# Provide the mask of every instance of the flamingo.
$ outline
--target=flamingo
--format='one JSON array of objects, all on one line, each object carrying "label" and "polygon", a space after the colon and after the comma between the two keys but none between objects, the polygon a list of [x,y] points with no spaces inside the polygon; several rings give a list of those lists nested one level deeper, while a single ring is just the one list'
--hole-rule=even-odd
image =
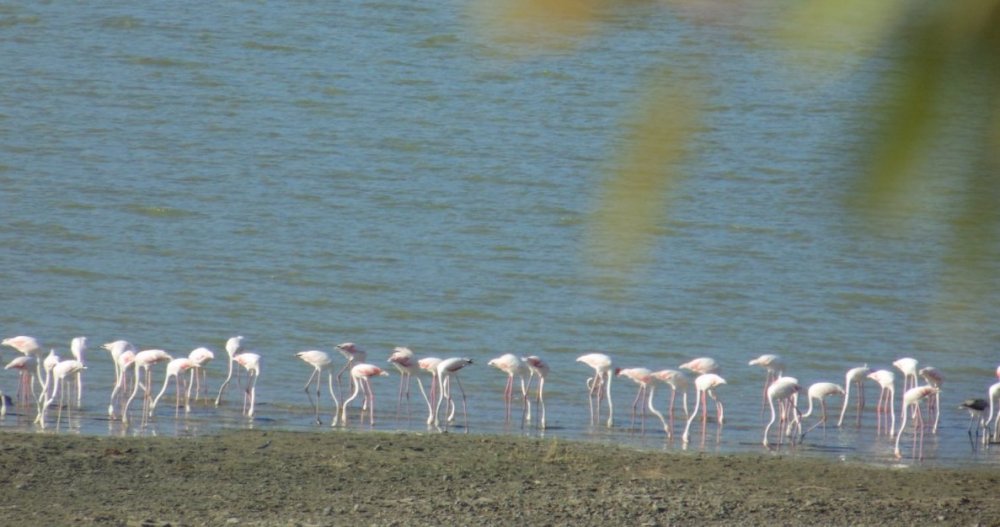
[{"label": "flamingo", "polygon": [[686,420],[689,416],[688,409],[687,390],[689,385],[689,381],[686,375],[681,371],[670,369],[665,369],[652,373],[653,377],[667,384],[671,387],[668,416],[669,423],[666,430],[668,438],[672,438],[672,432],[674,420],[674,410],[676,394],[679,389],[681,391],[683,408]]},{"label": "flamingo", "polygon": [[344,401],[341,420],[345,426],[348,423],[347,414],[348,405],[361,393],[363,393],[362,415],[361,420],[364,421],[364,409],[368,407],[369,417],[369,425],[374,426],[375,398],[370,382],[370,378],[378,376],[389,376],[388,372],[374,365],[365,363],[360,363],[351,368],[350,373],[353,383],[354,389],[350,397]]},{"label": "flamingo", "polygon": [[[125,340],[117,340],[102,345],[102,348],[106,350],[110,353],[115,369],[115,379],[112,390],[111,401],[109,405],[109,417],[115,418],[114,408],[116,399],[126,388],[123,383],[123,378],[127,369],[122,364],[122,355],[128,351],[133,359],[136,349],[132,344]],[[129,358],[126,367],[132,362]]]},{"label": "flamingo", "polygon": [[[144,425],[146,417],[149,415],[149,406],[151,401],[152,373],[152,367],[156,364],[172,360],[172,357],[165,351],[161,349],[151,349],[141,351],[136,354],[132,363],[135,377],[133,390],[122,411],[122,422],[128,424],[128,412],[131,404],[137,394],[140,387],[143,389],[143,405],[142,416]],[[145,383],[140,377],[140,369],[144,371],[145,375]]]},{"label": "flamingo", "polygon": [[766,376],[762,392],[762,402],[761,411],[763,415],[763,409],[767,402],[767,390],[773,381],[780,377],[784,374],[785,365],[780,356],[773,354],[764,354],[748,362],[750,366],[759,366],[766,369]]},{"label": "flamingo", "polygon": [[186,413],[190,412],[190,392],[185,390],[183,386],[185,382],[183,378],[184,373],[195,368],[194,361],[188,357],[172,358],[168,363],[166,369],[166,373],[162,387],[157,395],[149,406],[149,417],[154,417],[156,407],[160,399],[166,391],[171,377],[173,377],[175,382],[175,417],[179,414],[180,400],[182,391],[186,391],[184,408]]},{"label": "flamingo", "polygon": [[228,366],[228,371],[227,376],[221,386],[215,402],[215,406],[219,406],[226,388],[231,381],[233,373],[233,364],[236,355],[242,352],[244,348],[242,342],[244,338],[243,336],[235,336],[228,339],[225,346],[225,349],[229,357]]},{"label": "flamingo", "polygon": [[919,450],[915,450],[914,454],[922,460],[923,428],[923,420],[919,405],[923,399],[940,391],[936,386],[919,386],[908,389],[903,395],[902,405],[902,418],[898,435],[896,437],[894,453],[896,458],[901,458],[900,441],[907,423],[908,413],[907,409],[912,407],[914,415],[914,442],[916,443],[919,435]]},{"label": "flamingo", "polygon": [[934,393],[934,398],[929,405],[929,413],[934,413],[934,421],[932,429],[932,433],[936,434],[940,418],[940,390],[944,381],[944,376],[940,371],[933,367],[926,367],[920,369],[918,373],[925,381],[929,385],[938,388],[938,391]]},{"label": "flamingo", "polygon": [[[73,359],[58,362],[51,370],[54,383],[52,394],[46,398],[39,414],[39,422],[44,429],[45,425],[45,414],[47,409],[59,394],[59,388],[66,382],[66,378],[73,375],[86,368],[82,362]],[[61,420],[61,414],[63,406],[70,407],[64,403],[67,390],[64,389],[59,404],[59,408],[57,414],[57,428]]]},{"label": "flamingo", "polygon": [[[36,338],[30,336],[23,335],[4,339],[0,341],[0,345],[7,346],[12,348],[26,356],[31,355],[40,356],[42,350]],[[36,360],[36,374],[40,385],[42,381],[42,364]],[[998,376],[1000,376],[1000,370],[998,370]]]},{"label": "flamingo", "polygon": [[445,420],[445,426],[453,420],[454,412],[454,403],[452,402],[451,387],[451,379],[454,379],[457,384],[462,395],[464,424],[466,432],[468,431],[467,399],[459,378],[458,373],[466,366],[473,364],[473,360],[469,358],[449,358],[441,361],[436,367],[436,374],[438,385],[438,399],[435,408],[433,423],[436,428],[439,423],[439,414],[442,401],[447,401],[445,409],[452,408],[452,410]]},{"label": "flamingo", "polygon": [[916,359],[909,357],[904,357],[898,359],[891,364],[900,371],[904,376],[904,384],[902,389],[904,393],[910,389],[917,386],[918,382],[918,362]]},{"label": "flamingo", "polygon": [[864,381],[872,371],[867,364],[862,366],[849,369],[845,376],[845,383],[846,389],[842,408],[837,426],[841,427],[847,410],[852,386],[854,386],[858,392],[857,399],[858,399],[856,417],[857,415],[857,424],[860,425],[861,418],[864,407]]},{"label": "flamingo", "polygon": [[35,423],[39,423],[45,402],[48,399],[50,387],[52,386],[52,371],[56,365],[60,362],[60,358],[53,348],[42,362],[42,367],[45,373],[45,377],[41,384],[41,393],[38,400],[37,407]]},{"label": "flamingo", "polygon": [[886,418],[887,411],[891,416],[891,423],[888,433],[889,437],[895,436],[894,387],[894,381],[895,377],[894,373],[888,370],[882,369],[870,373],[866,376],[880,385],[881,389],[879,400],[877,404],[876,410],[878,421],[878,433],[881,433],[883,429],[883,422]]},{"label": "flamingo", "polygon": [[[109,406],[109,417],[115,420],[114,407],[116,402],[124,411],[124,404],[127,399],[126,394],[128,390],[128,374],[134,362],[138,350],[132,349],[127,349],[118,356],[116,362],[116,366],[120,371],[120,375],[116,384],[112,392],[111,400]],[[131,382],[137,382],[137,378]]]},{"label": "flamingo", "polygon": [[[404,393],[407,403],[407,413],[408,419],[410,414],[410,407],[409,403],[410,393],[410,381],[413,375],[421,369],[413,351],[406,347],[395,347],[387,362],[391,363],[396,368],[400,375],[400,383],[397,404],[396,418],[399,419]],[[429,401],[421,383],[418,377],[417,381],[425,401]]]},{"label": "flamingo", "polygon": [[544,398],[544,387],[545,381],[550,369],[547,363],[537,356],[529,356],[523,358],[530,371],[528,382],[528,389],[530,393],[532,378],[536,376],[539,378],[538,387],[536,397],[536,405],[539,409],[540,420],[539,423],[539,428],[544,430],[546,427],[546,414]]},{"label": "flamingo", "polygon": [[821,412],[820,419],[803,433],[803,437],[818,426],[823,425],[825,430],[825,426],[827,419],[827,412],[825,400],[829,397],[834,396],[844,396],[846,392],[844,388],[834,383],[828,382],[818,382],[811,385],[807,390],[808,400],[808,404],[807,411],[800,417],[803,421],[813,413],[813,400],[819,401]]},{"label": "flamingo", "polygon": [[[83,336],[78,336],[71,340],[70,349],[74,359],[85,365],[84,354],[87,348],[87,337]],[[82,375],[83,368],[75,372],[75,381],[77,393],[76,396],[76,407],[81,409],[82,403],[82,394],[83,390]]]},{"label": "flamingo", "polygon": [[986,422],[988,432],[991,420],[993,422],[994,434],[994,443],[1000,438],[996,437],[1000,434],[1000,427],[997,426],[997,420],[1000,420],[1000,409],[994,412],[995,405],[1000,399],[1000,381],[990,386],[988,390],[989,400],[989,416]]},{"label": "flamingo", "polygon": [[726,383],[725,379],[714,373],[704,373],[695,378],[696,400],[696,404],[694,409],[688,419],[682,438],[683,443],[687,444],[689,440],[689,432],[690,426],[693,421],[698,415],[699,407],[704,407],[702,410],[703,417],[702,421],[703,429],[707,421],[707,397],[711,396],[716,403],[716,409],[718,422],[721,427],[724,415],[722,402],[715,395],[715,390]]},{"label": "flamingo", "polygon": [[[431,381],[429,393],[424,391],[422,383],[419,377],[416,379],[427,404],[428,410],[428,417],[426,423],[429,427],[435,423],[436,415],[435,407],[437,398],[438,385],[437,378],[437,367],[443,359],[435,357],[425,357],[418,360],[418,368],[431,374]],[[452,404],[450,410],[450,415],[454,415],[454,405]],[[445,411],[449,411],[448,407]]]},{"label": "flamingo", "polygon": [[679,366],[680,369],[684,369],[699,375],[709,373],[719,374],[721,371],[721,367],[715,359],[708,357],[701,357],[689,361]]},{"label": "flamingo", "polygon": [[652,413],[660,419],[665,431],[669,428],[666,421],[661,413],[654,408],[653,401],[655,386],[654,381],[658,380],[652,375],[652,371],[646,368],[617,368],[615,371],[616,376],[623,376],[628,378],[635,382],[638,386],[637,394],[632,407],[632,418],[630,427],[634,426],[634,423],[637,411],[637,407],[642,400],[642,405],[640,425],[640,432],[644,434],[645,410],[647,405]]},{"label": "flamingo", "polygon": [[251,352],[243,352],[234,355],[233,360],[240,366],[247,370],[247,385],[244,392],[243,414],[251,418],[255,415],[255,387],[260,374],[261,366],[261,355]]},{"label": "flamingo", "polygon": [[[322,375],[324,369],[329,369],[332,361],[328,353],[318,350],[310,350],[296,353],[297,357],[314,368],[304,387],[310,402],[314,406],[315,414],[314,420],[317,425],[322,424],[319,414],[320,386]],[[338,412],[340,405],[333,388],[333,377],[332,372],[328,372],[328,384],[334,407],[334,413],[332,419],[332,426],[337,426]],[[316,386],[316,401],[313,400],[310,388],[314,378]]]},{"label": "flamingo", "polygon": [[522,404],[521,426],[523,427],[526,416],[526,412],[530,417],[530,404],[527,397],[527,389],[525,381],[525,374],[529,371],[527,366],[522,359],[511,353],[507,353],[488,361],[488,365],[498,369],[507,375],[507,381],[504,392],[505,421],[505,425],[509,425],[512,411],[513,395],[515,377],[519,378],[521,386]]},{"label": "flamingo", "polygon": [[365,351],[352,342],[347,342],[334,346],[347,361],[343,367],[337,372],[337,383],[343,399],[343,386],[341,380],[344,372],[349,370],[353,365],[365,362],[367,355]]},{"label": "flamingo", "polygon": [[190,401],[192,387],[194,387],[195,401],[198,401],[203,393],[207,393],[207,372],[204,367],[214,359],[214,353],[209,349],[205,347],[199,347],[192,350],[188,356],[192,363],[190,370],[190,377],[187,396]]},{"label": "flamingo", "polygon": [[36,357],[32,355],[23,355],[13,358],[5,367],[6,370],[14,370],[19,372],[18,392],[17,396],[18,406],[27,407],[29,399],[34,400],[35,396],[35,392],[34,388],[35,378],[33,370],[35,370],[37,361]]},{"label": "flamingo", "polygon": [[[588,401],[590,405],[591,427],[600,419],[601,400],[606,396],[602,389],[606,391],[608,410],[607,428],[613,427],[613,406],[611,394],[612,362],[608,355],[601,353],[589,353],[577,358],[576,362],[582,362],[595,370],[594,376],[587,379],[586,383],[589,393]],[[596,399],[596,407],[594,403]]]},{"label": "flamingo", "polygon": [[[797,406],[797,394],[802,390],[796,378],[790,377],[780,377],[773,381],[767,390],[767,397],[771,415],[771,419],[765,428],[762,442],[764,447],[769,447],[768,437],[770,429],[780,414],[779,433],[779,447],[781,443],[780,430],[787,421],[789,427],[799,423],[800,418]],[[775,405],[777,401],[780,410],[776,412]]]}]

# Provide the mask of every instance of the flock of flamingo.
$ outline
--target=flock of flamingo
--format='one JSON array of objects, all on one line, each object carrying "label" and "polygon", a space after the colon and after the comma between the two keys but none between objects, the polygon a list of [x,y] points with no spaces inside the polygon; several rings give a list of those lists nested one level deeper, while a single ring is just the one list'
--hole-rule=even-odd
[{"label": "flock of flamingo", "polygon": [[[944,378],[940,371],[932,367],[919,368],[916,358],[900,358],[892,364],[903,376],[900,426],[896,429],[895,374],[891,369],[874,370],[865,365],[847,370],[843,387],[833,382],[815,382],[806,391],[796,378],[785,375],[785,364],[778,355],[764,354],[748,362],[767,371],[761,395],[761,414],[768,407],[771,416],[764,428],[762,444],[770,449],[773,428],[778,446],[787,438],[792,445],[803,440],[810,431],[828,422],[827,398],[843,398],[837,426],[842,427],[855,391],[854,416],[859,427],[864,409],[866,380],[880,385],[880,396],[875,408],[878,434],[893,438],[895,457],[901,457],[900,441],[910,420],[914,441],[914,455],[921,455],[925,428],[936,434],[940,417],[940,393]],[[679,394],[686,422],[681,437],[683,444],[689,443],[691,425],[700,414],[703,433],[707,425],[710,399],[720,431],[724,420],[724,407],[716,391],[726,384],[717,361],[703,356],[680,365],[678,369],[616,368],[607,354],[590,352],[575,359],[595,371],[586,381],[591,427],[600,424],[606,406],[606,427],[615,425],[610,383],[614,376],[629,378],[639,387],[632,405],[632,427],[639,414],[640,431],[645,432],[646,408],[659,419],[668,438],[673,438],[675,409]],[[182,409],[190,413],[192,400],[206,398],[205,364],[214,359],[214,353],[203,346],[177,358],[160,349],[137,350],[129,341],[119,340],[101,345],[115,364],[115,377],[108,408],[109,419],[130,423],[131,409],[141,390],[141,422],[155,416],[157,406],[173,380],[175,417]],[[53,349],[42,359],[42,348],[34,337],[20,336],[3,339],[2,344],[21,353],[4,367],[20,373],[15,405],[24,410],[34,406],[36,424],[45,428],[50,407],[55,403],[57,426],[63,411],[81,407],[87,337],[74,337],[69,344],[73,359],[61,359]],[[332,406],[331,426],[347,425],[350,404],[361,397],[360,419],[374,425],[375,399],[370,378],[389,375],[387,371],[367,361],[367,353],[351,342],[335,346],[346,362],[334,373],[334,358],[326,351],[310,350],[294,354],[313,370],[303,388],[314,411],[315,424],[322,424],[320,404],[322,378],[325,372]],[[440,430],[455,421],[457,406],[451,394],[454,383],[461,395],[465,428],[468,429],[467,399],[457,373],[474,362],[468,358],[417,357],[408,347],[396,347],[387,360],[400,374],[397,417],[414,377],[428,409],[427,424]],[[521,357],[507,353],[487,362],[508,377],[503,394],[505,424],[511,424],[515,388],[519,382],[521,405],[521,424],[546,429],[544,387],[550,366],[538,356]],[[218,407],[235,373],[243,391],[243,415],[254,417],[256,383],[261,371],[261,355],[244,349],[242,336],[231,337],[226,343],[228,372],[213,403]],[[992,425],[994,442],[1000,440],[1000,381],[989,387],[986,398],[967,399],[960,407],[970,412],[969,440],[988,443]],[[662,383],[671,389],[666,416],[654,406],[655,387]],[[154,397],[153,368],[160,363],[166,364],[162,386]],[[803,422],[815,413],[814,401],[820,412],[815,423],[803,430]],[[9,398],[0,393],[0,416],[6,416]],[[694,386],[695,406],[690,412],[687,398],[690,385]],[[799,411],[799,394],[807,395],[807,411]],[[349,373],[350,395],[345,394],[341,377]],[[532,387],[535,383],[536,419],[532,418]],[[419,376],[421,371],[431,376],[427,390]],[[921,407],[926,402],[927,419]]]}]

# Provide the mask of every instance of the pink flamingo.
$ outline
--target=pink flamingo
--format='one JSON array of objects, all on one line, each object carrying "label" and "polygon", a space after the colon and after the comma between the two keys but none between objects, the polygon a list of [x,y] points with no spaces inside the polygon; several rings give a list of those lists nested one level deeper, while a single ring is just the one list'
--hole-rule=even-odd
[{"label": "pink flamingo", "polygon": [[[423,388],[422,382],[419,377],[416,379],[427,404],[428,410],[428,417],[426,423],[429,427],[435,423],[436,415],[435,405],[437,400],[438,383],[437,378],[437,367],[443,360],[436,357],[426,357],[418,360],[418,368],[431,374],[431,381],[429,391],[425,392]],[[450,409],[446,408],[450,415],[454,414],[454,405],[452,404]]]},{"label": "pink flamingo", "polygon": [[699,375],[709,373],[720,374],[721,368],[715,359],[708,357],[701,357],[692,360],[680,365],[679,368],[687,370]]},{"label": "pink flamingo", "polygon": [[[72,359],[58,362],[52,369],[52,377],[54,384],[52,394],[45,400],[40,412],[38,421],[43,429],[45,426],[45,414],[47,409],[59,394],[59,388],[66,382],[66,378],[73,375],[86,368],[84,364],[77,360]],[[62,407],[66,406],[68,410],[72,406],[65,403],[67,390],[64,389],[59,404],[56,424],[58,429],[61,418]]]},{"label": "pink flamingo", "polygon": [[905,392],[912,388],[917,386],[918,382],[918,362],[915,358],[908,357],[900,358],[892,363],[892,365],[904,374],[904,381],[903,392]]},{"label": "pink flamingo", "polygon": [[[145,424],[146,418],[149,414],[149,406],[152,401],[151,392],[153,378],[152,371],[152,367],[158,363],[171,361],[173,359],[168,353],[160,349],[143,350],[136,354],[132,363],[135,377],[133,390],[122,411],[122,422],[127,424],[129,407],[137,394],[140,387],[143,389],[143,405],[142,414],[143,418],[142,423]],[[140,378],[140,368],[145,374],[145,383]]]},{"label": "pink flamingo", "polygon": [[919,405],[923,399],[939,391],[939,389],[933,386],[919,386],[908,389],[903,395],[902,405],[902,420],[900,426],[899,432],[896,438],[895,447],[894,451],[896,458],[901,458],[900,444],[900,440],[906,427],[908,414],[907,408],[912,408],[914,415],[914,442],[916,443],[919,434],[919,450],[915,449],[914,453],[922,460],[923,428],[924,430],[923,421]]},{"label": "pink flamingo", "polygon": [[938,391],[934,393],[934,398],[929,401],[929,405],[928,411],[934,415],[934,420],[932,429],[932,433],[936,434],[940,418],[940,390],[944,381],[944,374],[934,367],[926,367],[919,370],[919,374],[925,381],[928,385],[938,388]]},{"label": "pink flamingo", "polygon": [[883,421],[888,421],[886,414],[890,414],[891,418],[891,423],[888,429],[889,438],[895,436],[894,387],[894,380],[895,376],[893,372],[884,369],[869,373],[867,377],[880,385],[881,389],[879,400],[877,404],[876,410],[878,421],[877,433],[881,434],[883,429]]},{"label": "pink flamingo", "polygon": [[126,350],[130,350],[133,356],[136,350],[127,340],[118,340],[106,343],[101,346],[110,353],[115,370],[115,379],[112,388],[112,392],[111,401],[109,405],[109,417],[113,419],[115,418],[114,408],[116,399],[125,388],[121,385],[123,373],[126,369],[122,367],[121,360],[121,356]]},{"label": "pink flamingo", "polygon": [[665,431],[667,431],[668,427],[667,422],[661,413],[655,409],[653,402],[655,387],[654,383],[657,379],[653,376],[652,371],[646,368],[617,368],[615,372],[617,376],[623,376],[630,379],[635,382],[638,386],[637,394],[633,402],[632,409],[632,417],[630,428],[634,426],[637,409],[641,401],[642,407],[640,421],[640,433],[644,433],[645,412],[647,404],[652,413],[660,419]]},{"label": "pink flamingo", "polygon": [[601,353],[589,353],[577,358],[576,362],[582,362],[595,370],[594,376],[587,379],[586,383],[589,393],[588,401],[590,406],[591,426],[595,425],[600,419],[601,402],[605,395],[605,390],[608,406],[608,412],[607,427],[613,427],[613,404],[611,394],[612,362],[608,355]]},{"label": "pink flamingo", "polygon": [[452,402],[451,387],[452,378],[457,384],[462,395],[464,424],[466,432],[468,432],[467,398],[458,376],[458,373],[466,366],[473,364],[472,359],[466,358],[450,358],[441,361],[436,367],[438,386],[438,399],[435,408],[433,423],[436,428],[439,424],[439,418],[440,408],[442,401],[447,401],[445,409],[452,408],[452,410],[445,420],[445,428],[453,420],[454,414],[454,403]]},{"label": "pink flamingo", "polygon": [[837,424],[838,428],[842,425],[850,399],[851,388],[853,385],[858,393],[856,397],[858,401],[856,407],[857,426],[860,424],[865,402],[864,397],[864,381],[872,371],[866,363],[864,366],[852,368],[848,370],[845,376],[845,384],[846,388],[841,413]]},{"label": "pink flamingo", "polygon": [[247,370],[247,385],[244,390],[243,414],[248,417],[253,418],[255,411],[255,390],[256,384],[261,372],[261,362],[262,358],[259,354],[251,352],[244,352],[235,355],[233,360],[240,366]]},{"label": "pink flamingo", "polygon": [[813,414],[813,400],[819,401],[821,412],[820,419],[802,434],[803,438],[809,432],[821,425],[825,426],[827,419],[827,410],[825,400],[832,396],[845,396],[845,389],[835,383],[825,382],[818,382],[811,385],[807,391],[808,397],[808,404],[807,411],[800,417],[803,421]]},{"label": "pink flamingo", "polygon": [[[413,375],[421,370],[419,364],[413,351],[406,347],[395,347],[387,361],[392,364],[396,368],[400,375],[400,383],[397,404],[396,420],[399,420],[403,399],[405,393],[407,413],[408,419],[410,414],[410,382]],[[427,395],[424,391],[423,387],[418,378],[418,384],[425,400],[428,401]]]},{"label": "pink flamingo", "polygon": [[1000,400],[1000,381],[990,386],[988,390],[989,400],[989,416],[986,421],[987,435],[988,438],[989,432],[990,422],[993,422],[994,435],[993,442],[1000,440],[1000,427],[997,426],[997,421],[1000,420],[1000,409],[995,410],[998,400]]},{"label": "pink flamingo", "polygon": [[45,373],[44,379],[41,383],[41,393],[37,402],[37,407],[35,423],[41,422],[41,416],[45,402],[49,396],[49,392],[53,387],[52,372],[55,366],[60,362],[60,358],[53,348],[42,362],[42,367]]},{"label": "pink flamingo", "polygon": [[525,381],[525,374],[529,371],[526,364],[520,358],[513,354],[509,353],[500,356],[489,361],[488,365],[496,368],[507,375],[507,380],[504,392],[505,420],[505,425],[509,425],[512,411],[513,397],[515,378],[516,377],[520,380],[522,405],[521,425],[522,429],[526,418],[526,414],[530,416],[530,404],[527,397],[527,389]]},{"label": "pink flamingo", "polygon": [[537,356],[529,356],[523,358],[530,371],[528,382],[528,389],[530,393],[532,378],[536,376],[539,378],[536,399],[536,405],[539,409],[540,420],[539,423],[539,428],[544,430],[546,427],[546,412],[544,398],[544,387],[545,381],[550,369],[547,363]]},{"label": "pink flamingo", "polygon": [[653,377],[662,382],[668,384],[671,388],[671,394],[668,407],[668,423],[666,430],[668,438],[672,438],[672,431],[674,423],[674,411],[676,395],[678,389],[682,395],[682,404],[686,420],[689,416],[688,407],[687,392],[689,384],[689,380],[681,371],[670,369],[665,369],[651,373]]},{"label": "pink flamingo", "polygon": [[716,403],[717,420],[720,427],[723,423],[724,411],[722,403],[715,394],[715,390],[726,383],[725,379],[714,373],[705,373],[696,377],[694,382],[696,391],[696,404],[694,409],[688,419],[682,438],[684,444],[689,443],[689,430],[691,424],[698,414],[699,408],[702,408],[702,424],[703,430],[707,422],[707,397],[710,396]]},{"label": "pink flamingo", "polygon": [[[763,446],[769,447],[768,437],[770,428],[780,415],[778,446],[782,442],[780,430],[787,424],[789,429],[800,422],[799,412],[797,406],[797,395],[802,389],[794,377],[780,377],[772,382],[767,390],[767,397],[771,414],[771,418],[764,431]],[[777,401],[779,410],[774,409]]]},{"label": "pink flamingo", "polygon": [[[12,348],[26,356],[33,355],[40,358],[42,350],[36,338],[30,336],[23,335],[4,339],[0,341],[0,345],[7,346]],[[36,373],[39,383],[42,384],[42,364],[36,359]]]},{"label": "pink flamingo", "polygon": [[225,349],[229,357],[228,366],[228,370],[227,377],[221,385],[219,392],[215,401],[215,406],[219,406],[222,400],[223,395],[232,378],[234,368],[233,364],[237,355],[245,350],[242,343],[244,336],[233,336],[226,341]]},{"label": "pink flamingo", "polygon": [[18,379],[17,406],[23,408],[27,408],[29,399],[33,401],[36,397],[34,387],[35,380],[34,371],[36,367],[37,360],[35,356],[31,355],[22,355],[14,358],[5,366],[5,370],[14,370],[19,372]]},{"label": "pink flamingo", "polygon": [[[71,353],[77,361],[85,365],[84,354],[87,348],[87,338],[83,336],[72,338],[70,347]],[[82,373],[83,368],[75,372],[76,396],[76,407],[81,409],[82,403],[82,394],[83,390]]]},{"label": "pink flamingo", "polygon": [[[134,362],[137,351],[129,344],[129,348],[122,351],[115,361],[116,367],[119,372],[113,389],[109,406],[109,417],[115,420],[115,405],[118,404],[124,411],[124,404],[127,399],[126,394],[129,385],[128,374]],[[138,381],[134,378],[132,382]]]},{"label": "pink flamingo", "polygon": [[190,412],[190,392],[185,389],[184,385],[185,381],[183,375],[189,370],[195,369],[194,362],[188,357],[178,357],[170,360],[167,365],[165,378],[161,389],[157,395],[152,401],[149,407],[149,417],[155,417],[155,409],[160,399],[166,391],[172,376],[175,382],[175,417],[179,415],[180,400],[182,391],[185,392],[185,402],[184,406],[186,414]]},{"label": "pink flamingo", "polygon": [[341,420],[346,427],[348,422],[347,415],[347,410],[350,403],[361,393],[363,393],[364,403],[363,401],[361,419],[363,423],[365,407],[369,413],[369,425],[374,426],[375,398],[370,382],[370,378],[378,376],[388,376],[388,372],[376,366],[365,363],[360,363],[351,368],[350,374],[353,382],[354,388],[352,395],[344,402]]},{"label": "pink flamingo", "polygon": [[191,351],[188,356],[192,363],[190,370],[190,377],[188,385],[188,392],[187,396],[190,401],[192,387],[194,387],[194,400],[197,401],[201,398],[203,394],[207,394],[207,376],[206,365],[214,359],[214,353],[209,349],[205,347],[198,347]]},{"label": "pink flamingo", "polygon": [[335,347],[347,361],[343,367],[337,372],[337,382],[342,399],[343,397],[343,386],[341,380],[344,372],[349,370],[353,365],[365,362],[367,356],[366,352],[355,344],[350,342],[345,342]]},{"label": "pink flamingo", "polygon": [[[314,421],[316,425],[322,424],[319,414],[319,403],[321,394],[320,387],[323,370],[330,367],[332,360],[328,353],[318,350],[309,350],[296,353],[297,357],[312,366],[313,370],[304,387],[304,390],[310,402],[314,407],[315,414]],[[334,405],[334,412],[331,426],[336,426],[338,418],[339,402],[333,388],[333,375],[331,370],[328,374],[328,382],[330,394]],[[315,378],[315,384],[316,398],[314,402],[310,388]]]},{"label": "pink flamingo", "polygon": [[773,354],[764,354],[748,362],[750,366],[759,366],[765,368],[767,373],[762,391],[762,400],[761,413],[763,416],[763,411],[764,407],[767,403],[767,390],[773,381],[780,377],[784,374],[785,365],[780,356]]}]

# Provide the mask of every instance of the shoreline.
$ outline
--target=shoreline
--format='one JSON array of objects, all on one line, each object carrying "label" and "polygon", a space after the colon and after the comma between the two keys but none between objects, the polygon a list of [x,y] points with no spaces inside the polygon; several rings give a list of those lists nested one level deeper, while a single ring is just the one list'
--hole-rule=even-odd
[{"label": "shoreline", "polygon": [[1000,473],[986,468],[894,468],[772,454],[718,454],[650,452],[619,446],[553,439],[482,435],[366,432],[225,431],[215,435],[191,437],[99,437],[10,432],[0,435],[0,460],[5,468],[3,486],[8,489],[0,515],[3,525],[81,524],[162,526],[167,525],[336,525],[360,523],[368,525],[492,525],[625,524],[629,525],[708,524],[783,525],[818,524],[832,525],[993,524],[1000,520],[1000,501],[990,497]]}]

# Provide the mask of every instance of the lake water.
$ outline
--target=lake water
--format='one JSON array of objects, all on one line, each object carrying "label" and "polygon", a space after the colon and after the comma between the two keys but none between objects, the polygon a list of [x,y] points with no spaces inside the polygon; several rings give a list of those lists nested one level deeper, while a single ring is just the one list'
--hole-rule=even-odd
[{"label": "lake water", "polygon": [[[890,63],[879,55],[836,58],[767,38],[759,16],[693,11],[658,3],[634,2],[612,9],[596,31],[568,46],[532,50],[482,33],[464,2],[435,1],[385,2],[198,2],[70,4],[56,1],[0,6],[0,197],[4,206],[0,232],[0,335],[29,334],[66,356],[72,336],[90,337],[85,406],[71,430],[91,434],[197,434],[228,427],[312,429],[310,406],[301,388],[311,371],[293,353],[356,341],[381,365],[394,346],[409,346],[420,355],[472,357],[478,364],[462,372],[473,432],[530,433],[503,427],[501,394],[506,378],[485,363],[504,352],[540,355],[553,367],[547,387],[549,436],[680,450],[650,423],[644,436],[627,430],[634,385],[615,379],[617,426],[612,432],[588,426],[585,380],[590,370],[574,360],[585,352],[604,351],[621,367],[674,368],[691,357],[712,356],[722,363],[728,422],[718,440],[695,437],[694,451],[760,451],[762,370],[746,363],[761,353],[780,353],[805,386],[822,379],[842,383],[845,370],[864,363],[886,369],[897,357],[912,356],[945,372],[941,428],[924,446],[928,462],[948,465],[997,464],[1000,453],[972,451],[960,400],[983,396],[996,377],[999,305],[995,272],[972,301],[954,291],[965,279],[947,264],[952,247],[945,213],[931,205],[900,230],[876,230],[843,206],[860,137],[871,128],[872,84]],[[700,87],[706,107],[686,165],[645,265],[612,289],[587,257],[586,239],[604,180],[651,74],[665,70]],[[237,333],[264,358],[255,422],[240,419],[234,391],[220,410],[199,405],[188,420],[175,421],[166,411],[150,428],[125,430],[104,417],[114,368],[99,344],[121,338],[181,355],[205,345],[218,354],[208,376],[213,390],[225,375],[223,344]],[[799,453],[891,463],[891,442],[876,438],[872,413],[862,426],[809,436]],[[380,429],[425,430],[416,399],[411,422],[395,420],[396,377],[376,379]],[[33,430],[29,422],[8,415],[0,428]],[[13,394],[17,375],[5,371],[0,387]],[[800,61],[838,63],[836,68],[803,68]],[[933,196],[961,193],[941,180]]]}]

